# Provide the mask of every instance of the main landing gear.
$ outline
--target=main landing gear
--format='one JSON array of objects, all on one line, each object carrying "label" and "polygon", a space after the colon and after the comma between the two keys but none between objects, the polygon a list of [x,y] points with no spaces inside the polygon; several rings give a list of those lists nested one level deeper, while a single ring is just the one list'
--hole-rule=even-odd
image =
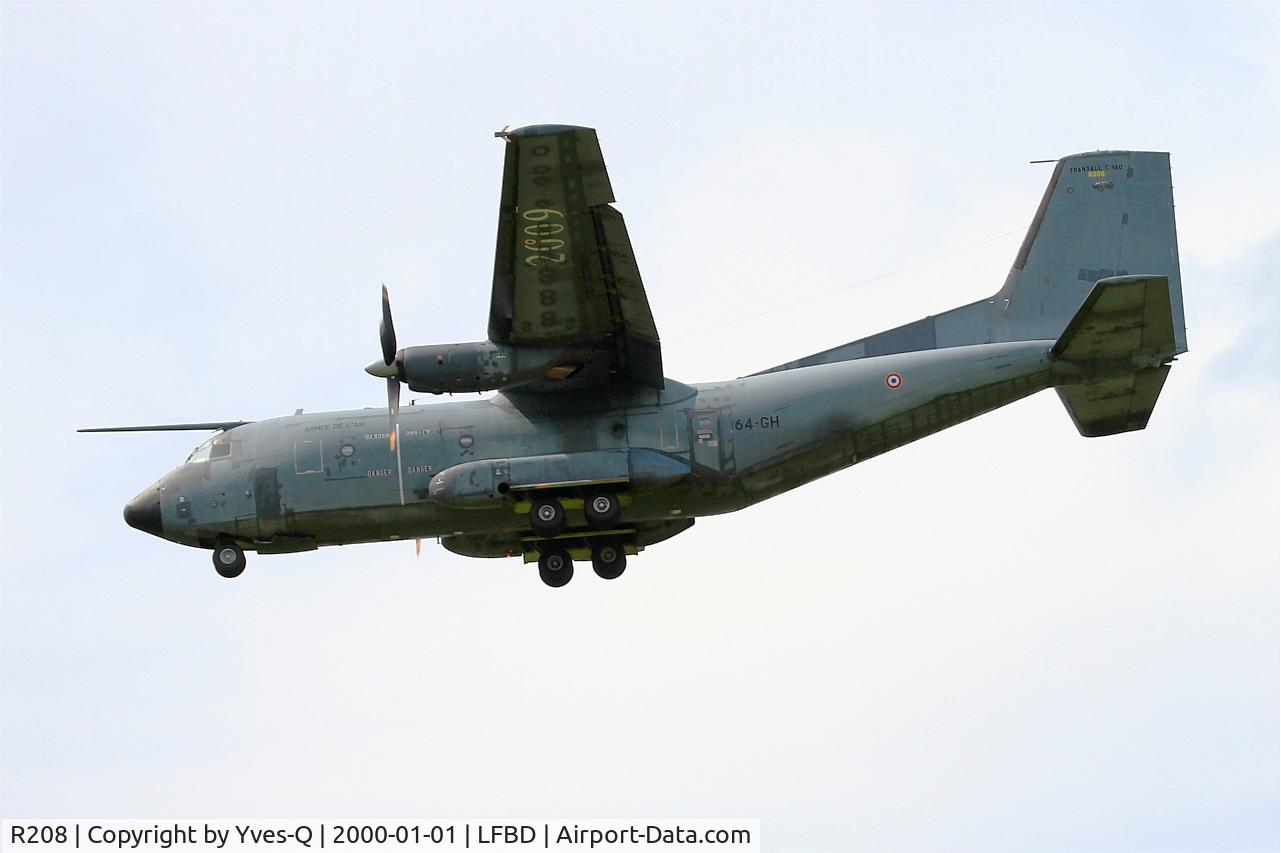
[{"label": "main landing gear", "polygon": [[604,543],[592,548],[592,559],[593,569],[597,575],[603,579],[610,580],[618,578],[626,568],[626,556],[621,546],[611,543]]},{"label": "main landing gear", "polygon": [[561,534],[566,526],[566,515],[564,507],[559,500],[553,497],[540,497],[533,500],[529,514],[530,526],[535,535],[546,537],[553,537]]},{"label": "main landing gear", "polygon": [[243,549],[232,540],[222,539],[216,544],[213,551],[213,564],[218,574],[225,578],[234,578],[239,576],[245,569],[247,562]]},{"label": "main landing gear", "polygon": [[540,551],[538,562],[540,579],[550,587],[557,588],[566,585],[573,577],[573,561],[567,550],[558,546],[551,546]]},{"label": "main landing gear", "polygon": [[[553,588],[559,588],[568,583],[573,577],[573,562],[570,552],[560,545],[549,543],[539,551],[539,576],[544,583]],[[605,542],[593,545],[591,549],[591,561],[594,572],[603,579],[610,580],[618,578],[626,568],[626,556],[622,544],[613,542]]]},{"label": "main landing gear", "polygon": [[573,556],[586,557],[589,552],[594,572],[603,579],[617,579],[626,568],[626,554],[620,537],[628,532],[616,530],[608,534],[594,534],[590,531],[608,531],[618,526],[621,513],[621,501],[616,493],[604,490],[582,492],[582,513],[588,529],[566,533],[568,524],[565,507],[560,498],[549,495],[532,498],[528,515],[531,532],[541,541],[534,544],[538,551],[539,576],[550,587],[563,587],[573,577]]},{"label": "main landing gear", "polygon": [[586,520],[589,526],[596,529],[607,529],[613,526],[618,522],[621,512],[621,505],[617,495],[610,492],[597,492],[586,496],[583,509]]},{"label": "main landing gear", "polygon": [[[542,496],[534,499],[531,503],[529,517],[530,526],[535,535],[543,537],[554,537],[564,532],[567,525],[566,511],[561,501],[554,496]],[[587,493],[583,501],[583,513],[588,526],[593,529],[602,530],[611,528],[618,523],[621,513],[621,501],[616,493],[604,491]]]}]

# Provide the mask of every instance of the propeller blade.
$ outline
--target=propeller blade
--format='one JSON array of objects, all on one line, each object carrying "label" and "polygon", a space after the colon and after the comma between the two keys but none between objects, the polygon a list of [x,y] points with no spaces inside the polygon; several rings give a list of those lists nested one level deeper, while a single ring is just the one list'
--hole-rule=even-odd
[{"label": "propeller blade", "polygon": [[383,285],[382,290],[382,317],[379,328],[379,332],[384,364],[390,366],[394,361],[397,350],[395,333],[387,288]]},{"label": "propeller blade", "polygon": [[389,445],[392,452],[396,452],[397,440],[397,426],[399,406],[400,382],[397,377],[388,377],[387,385],[389,416]]}]

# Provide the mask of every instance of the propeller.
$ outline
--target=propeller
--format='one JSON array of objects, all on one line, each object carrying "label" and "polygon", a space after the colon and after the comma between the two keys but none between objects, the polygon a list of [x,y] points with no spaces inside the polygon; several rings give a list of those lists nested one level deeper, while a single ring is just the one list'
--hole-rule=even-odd
[{"label": "propeller", "polygon": [[395,378],[387,378],[387,385],[389,416],[389,448],[395,454],[397,446],[397,425],[399,406],[400,381]]},{"label": "propeller", "polygon": [[[383,361],[380,366],[376,361],[365,369],[372,374],[386,377],[388,400],[389,422],[389,447],[394,455],[397,445],[397,424],[399,408],[400,380],[395,361],[397,353],[396,338],[387,287],[382,285],[382,315],[379,326],[379,332]],[[415,557],[421,556],[422,538],[415,538]]]},{"label": "propeller", "polygon": [[370,369],[378,366],[376,363],[367,368],[369,372],[386,377],[389,415],[389,446],[392,452],[396,452],[397,440],[397,424],[399,408],[400,380],[394,363],[397,351],[396,338],[390,305],[388,291],[385,284],[382,288],[382,316],[379,327],[379,334],[383,357],[382,369],[376,372]]},{"label": "propeller", "polygon": [[393,364],[397,350],[394,326],[390,305],[388,291],[385,284],[382,288],[382,315],[379,327],[379,332],[384,364],[388,366]]}]

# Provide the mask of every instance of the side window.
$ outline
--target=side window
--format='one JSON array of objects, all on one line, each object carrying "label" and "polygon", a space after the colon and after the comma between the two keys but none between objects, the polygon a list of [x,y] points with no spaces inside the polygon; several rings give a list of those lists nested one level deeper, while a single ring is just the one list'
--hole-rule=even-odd
[{"label": "side window", "polygon": [[240,440],[228,438],[222,434],[209,439],[197,447],[189,456],[185,462],[190,463],[195,463],[238,456],[240,452]]},{"label": "side window", "polygon": [[322,442],[318,439],[295,442],[295,474],[321,473],[323,469],[322,460]]},{"label": "side window", "polygon": [[238,453],[238,441],[227,440],[213,444],[210,449],[209,459],[214,460],[230,457]]}]

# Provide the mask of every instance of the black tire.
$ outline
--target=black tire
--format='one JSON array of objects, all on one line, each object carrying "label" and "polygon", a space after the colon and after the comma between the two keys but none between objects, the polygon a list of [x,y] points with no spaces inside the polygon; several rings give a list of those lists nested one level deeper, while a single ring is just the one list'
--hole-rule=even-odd
[{"label": "black tire", "polygon": [[607,529],[616,525],[621,513],[621,505],[617,495],[610,492],[594,492],[588,494],[584,501],[584,515],[589,526],[595,529]]},{"label": "black tire", "polygon": [[573,560],[565,549],[558,547],[553,547],[541,551],[539,557],[539,574],[542,581],[550,587],[556,588],[561,587],[568,583],[573,577]]},{"label": "black tire", "polygon": [[542,497],[534,499],[529,514],[530,526],[535,535],[545,537],[554,537],[563,532],[566,526],[566,515],[563,505],[555,498]]},{"label": "black tire", "polygon": [[622,546],[614,543],[602,543],[592,549],[592,563],[595,573],[603,579],[610,580],[618,578],[624,571],[626,567],[626,555]]},{"label": "black tire", "polygon": [[215,545],[212,558],[215,569],[220,576],[229,579],[237,577],[242,574],[247,564],[247,560],[242,548],[234,542],[229,540],[223,540]]}]

